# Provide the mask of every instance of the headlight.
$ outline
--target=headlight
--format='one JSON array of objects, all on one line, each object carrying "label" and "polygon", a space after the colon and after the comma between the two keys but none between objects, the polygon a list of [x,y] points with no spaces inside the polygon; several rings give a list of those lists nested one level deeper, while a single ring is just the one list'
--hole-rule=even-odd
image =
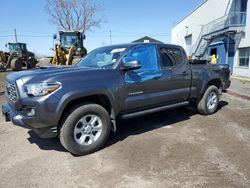
[{"label": "headlight", "polygon": [[25,85],[25,90],[28,95],[37,96],[43,96],[56,90],[60,87],[60,84],[56,83],[55,84],[41,83],[36,83],[34,84],[29,84]]}]

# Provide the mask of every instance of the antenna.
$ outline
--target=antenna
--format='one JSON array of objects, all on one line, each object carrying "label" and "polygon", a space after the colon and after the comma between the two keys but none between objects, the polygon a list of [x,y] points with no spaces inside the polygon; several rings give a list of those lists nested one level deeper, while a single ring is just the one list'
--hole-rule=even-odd
[{"label": "antenna", "polygon": [[110,29],[109,33],[110,31],[110,45],[112,45],[112,34]]},{"label": "antenna", "polygon": [[17,42],[17,34],[16,29],[14,29],[15,38],[16,44]]}]

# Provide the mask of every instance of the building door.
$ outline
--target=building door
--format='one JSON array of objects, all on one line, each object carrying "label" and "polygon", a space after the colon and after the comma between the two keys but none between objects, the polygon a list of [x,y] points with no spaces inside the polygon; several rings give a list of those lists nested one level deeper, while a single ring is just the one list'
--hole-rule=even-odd
[{"label": "building door", "polygon": [[217,60],[217,64],[224,64],[228,63],[226,61],[226,55],[227,55],[224,43],[222,41],[218,41],[220,42],[213,43],[208,46],[208,53],[210,56],[215,55]]},{"label": "building door", "polygon": [[208,53],[211,57],[214,53],[216,56],[217,60],[217,64],[228,64],[230,68],[231,71],[233,71],[233,67],[235,51],[235,41],[230,37],[226,37],[224,40],[212,43],[208,46]]},{"label": "building door", "polygon": [[229,36],[227,37],[223,40],[225,45],[225,47],[227,54],[227,63],[229,66],[231,73],[233,72],[234,57],[235,53],[235,40],[231,37]]}]

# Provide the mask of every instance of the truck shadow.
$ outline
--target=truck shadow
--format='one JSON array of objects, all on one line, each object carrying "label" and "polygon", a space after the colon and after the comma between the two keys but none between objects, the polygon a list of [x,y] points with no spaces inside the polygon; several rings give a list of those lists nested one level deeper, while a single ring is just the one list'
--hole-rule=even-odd
[{"label": "truck shadow", "polygon": [[[123,140],[132,135],[137,135],[160,128],[169,126],[178,122],[183,121],[190,119],[194,115],[198,114],[197,109],[191,106],[179,108],[164,111],[157,113],[151,114],[140,117],[127,120],[118,120],[117,125],[117,129],[116,133],[111,133],[108,142],[104,147],[108,147],[114,144]],[[40,149],[45,150],[53,150],[63,152],[67,152],[60,143],[57,138],[43,139],[39,137],[36,133],[31,130],[28,132],[29,136],[28,141],[32,144],[37,144]],[[218,108],[219,112],[223,107],[229,104],[225,101],[220,101]]]},{"label": "truck shadow", "polygon": [[67,152],[66,148],[65,150],[64,148],[60,143],[58,138],[56,137],[57,138],[52,138],[44,139],[39,137],[34,131],[30,130],[29,129],[28,133],[30,137],[26,139],[32,144],[36,144],[40,149],[45,150],[53,150],[63,152]]},{"label": "truck shadow", "polygon": [[[185,121],[189,119],[194,115],[197,115],[198,113],[195,107],[189,106],[185,107],[182,107],[170,110],[163,111],[158,113],[151,114],[140,117],[127,120],[118,120],[117,125],[117,130],[115,133],[111,133],[110,138],[107,144],[106,143],[106,147],[108,147],[114,144],[123,140],[132,135],[137,135],[160,128],[169,126],[174,124],[178,122]],[[223,107],[228,105],[228,102],[224,101],[220,101],[217,112],[221,110]]]}]

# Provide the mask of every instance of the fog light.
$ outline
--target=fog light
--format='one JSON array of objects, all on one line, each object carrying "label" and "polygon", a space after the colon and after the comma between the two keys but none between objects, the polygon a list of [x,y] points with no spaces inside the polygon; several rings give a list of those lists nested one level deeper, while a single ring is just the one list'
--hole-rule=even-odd
[{"label": "fog light", "polygon": [[35,109],[31,108],[27,109],[27,116],[35,116]]}]

